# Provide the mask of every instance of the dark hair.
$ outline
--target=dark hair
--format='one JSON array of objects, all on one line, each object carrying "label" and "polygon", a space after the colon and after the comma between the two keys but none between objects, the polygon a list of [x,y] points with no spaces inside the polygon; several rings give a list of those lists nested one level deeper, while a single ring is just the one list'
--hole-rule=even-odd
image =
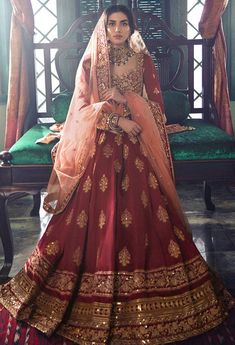
[{"label": "dark hair", "polygon": [[105,25],[107,28],[108,20],[109,16],[112,14],[117,12],[121,12],[127,16],[129,25],[130,27],[131,34],[133,34],[136,28],[136,27],[133,15],[130,9],[124,5],[120,5],[111,5],[104,10],[105,20]]}]

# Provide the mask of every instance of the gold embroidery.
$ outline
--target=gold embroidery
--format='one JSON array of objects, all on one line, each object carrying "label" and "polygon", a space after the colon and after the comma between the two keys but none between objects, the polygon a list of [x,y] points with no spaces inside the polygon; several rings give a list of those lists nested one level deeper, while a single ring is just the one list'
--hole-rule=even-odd
[{"label": "gold embroidery", "polygon": [[[193,284],[199,281],[207,274],[208,268],[201,256],[199,256],[194,259],[187,262],[181,263],[167,267],[160,267],[159,269],[150,271],[141,270],[130,272],[120,272],[116,273],[108,272],[96,272],[95,274],[83,273],[79,293],[82,296],[112,296],[114,287],[114,274],[117,285],[120,296],[130,294],[134,291],[138,292],[145,291],[153,292],[158,290],[167,291],[175,287],[180,288],[187,286],[189,282]],[[40,261],[37,266],[38,277],[42,276],[46,277],[48,274],[49,267],[45,265],[45,261]],[[62,271],[64,275],[71,274],[71,272]],[[44,272],[42,270],[42,266],[47,267]],[[33,273],[35,274],[35,263]]]},{"label": "gold embroidery", "polygon": [[121,220],[122,224],[123,225],[127,228],[131,223],[132,225],[132,216],[130,212],[126,209],[125,209],[121,216]]},{"label": "gold embroidery", "polygon": [[129,154],[129,147],[125,144],[123,147],[123,155],[124,159],[127,159]]},{"label": "gold embroidery", "polygon": [[168,134],[167,136],[166,129],[164,115],[159,104],[149,101],[148,101],[151,111],[153,115],[160,134],[164,150],[168,159],[169,167],[173,175],[173,165],[170,148]]},{"label": "gold embroidery", "polygon": [[105,157],[107,158],[111,157],[113,153],[113,149],[110,144],[108,144],[104,146],[103,151]]},{"label": "gold embroidery", "polygon": [[[97,125],[97,129],[104,130],[109,130],[108,121],[108,113],[107,113],[103,111],[100,114]],[[104,142],[105,137],[100,137],[102,138],[98,138],[101,140],[98,140],[98,144],[102,144],[102,142]]]},{"label": "gold embroidery", "polygon": [[73,256],[73,261],[76,265],[77,266],[79,267],[81,262],[81,248],[79,247],[74,251]]},{"label": "gold embroidery", "polygon": [[[50,335],[56,327],[60,324],[67,307],[67,301],[51,295],[48,295],[42,291],[37,298],[34,304],[33,308],[33,312],[29,319],[30,319],[28,323],[32,326],[35,327],[48,335]],[[35,308],[35,304],[37,305],[37,309]]]},{"label": "gold embroidery", "polygon": [[176,235],[180,240],[184,241],[185,239],[185,237],[182,230],[181,231],[178,227],[174,226],[174,231]]},{"label": "gold embroidery", "polygon": [[66,225],[70,225],[73,217],[74,209],[71,209],[67,217],[66,218],[65,223]]},{"label": "gold embroidery", "polygon": [[81,229],[82,228],[83,228],[87,226],[88,218],[88,216],[84,210],[78,215],[77,219],[77,223]]},{"label": "gold embroidery", "polygon": [[86,193],[91,190],[92,182],[90,177],[89,175],[83,185],[83,191]]},{"label": "gold embroidery", "polygon": [[102,132],[99,137],[98,142],[99,145],[103,143],[105,141],[106,137],[106,133],[104,132]]},{"label": "gold embroidery", "polygon": [[[95,274],[83,273],[79,293],[82,296],[106,296],[112,297],[115,283],[118,288],[118,294],[121,296],[131,295],[136,292],[146,291],[151,292],[162,290],[170,291],[175,287],[180,288],[187,287],[190,282],[191,286],[194,282],[196,284],[208,274],[208,268],[202,258],[199,255],[197,258],[184,263],[179,263],[168,268],[166,267],[162,267],[154,271],[144,271],[146,270],[129,272],[122,271],[117,273],[111,272],[96,272]],[[7,284],[15,286],[15,291],[20,301],[25,301],[30,295],[34,296],[35,292],[35,288],[37,284],[31,281],[26,271],[23,270]],[[71,272],[63,271],[54,271],[54,281],[61,279],[60,277],[64,275],[68,281],[76,281],[76,275]],[[40,280],[46,278],[51,267],[47,266],[44,276],[44,278],[37,274],[35,270],[32,271],[34,275],[36,273]],[[18,303],[13,303],[11,309],[18,306]],[[40,264],[45,266],[45,261],[41,261]],[[49,287],[53,290],[53,284]],[[41,265],[37,267],[41,270]],[[64,287],[63,291],[68,289]]]},{"label": "gold embroidery", "polygon": [[127,251],[127,247],[124,247],[119,253],[119,263],[124,267],[125,267],[129,264],[131,260],[131,256],[128,250]]},{"label": "gold embroidery", "polygon": [[166,223],[168,219],[169,219],[168,214],[165,208],[163,208],[160,204],[158,208],[157,215],[158,219],[164,223]]},{"label": "gold embroidery", "polygon": [[106,33],[104,28],[103,33],[101,29],[100,32],[97,38],[98,40],[97,47],[98,45],[98,55],[99,57],[97,63],[97,80],[100,99],[102,99],[102,96],[105,91],[110,87],[109,84],[110,84],[109,71],[107,68],[107,62],[109,59],[109,54],[106,48],[107,42]]},{"label": "gold embroidery", "polygon": [[116,136],[115,134],[115,142],[119,147],[122,143],[122,135],[121,134],[117,134]]},{"label": "gold embroidery", "polygon": [[136,68],[131,70],[130,72],[124,73],[120,76],[113,74],[111,76],[111,82],[112,86],[116,86],[121,93],[123,93],[127,91],[134,91],[135,93],[142,94],[143,84],[143,53],[137,53],[134,58],[136,58],[136,64],[137,64]]},{"label": "gold embroidery", "polygon": [[50,263],[47,259],[40,251],[38,247],[36,247],[32,254],[27,261],[24,267],[25,271],[28,272],[32,272],[34,276],[36,276],[41,280],[45,278],[48,274]]},{"label": "gold embroidery", "polygon": [[45,248],[45,251],[47,255],[56,255],[59,251],[59,242],[57,241],[52,241],[54,242],[50,242]]},{"label": "gold embroidery", "polygon": [[157,95],[160,93],[159,89],[156,87],[155,86],[153,93]]},{"label": "gold embroidery", "polygon": [[100,180],[99,185],[101,191],[104,192],[105,192],[108,187],[108,180],[106,176],[105,175],[104,173]]},{"label": "gold embroidery", "polygon": [[[28,318],[32,311],[31,304],[28,309],[24,304],[23,313],[20,306],[26,301],[30,301],[33,297],[33,316],[30,320],[30,324],[48,334],[52,332],[59,323],[61,332],[76,342],[79,335],[79,343],[86,345],[92,334],[92,340],[102,344],[107,338],[110,321],[110,314],[115,315],[115,325],[112,329],[113,341],[118,345],[120,344],[120,337],[123,333],[123,344],[134,345],[143,343],[143,329],[151,329],[151,334],[150,344],[155,345],[158,338],[161,345],[163,340],[178,339],[178,328],[181,327],[180,338],[183,334],[202,331],[210,322],[210,328],[221,322],[229,308],[230,297],[225,293],[221,295],[219,305],[210,281],[202,284],[196,288],[191,285],[190,291],[169,296],[156,296],[149,298],[133,298],[134,289],[141,285],[144,292],[149,285],[155,283],[151,272],[123,272],[114,273],[102,272],[98,274],[99,280],[95,279],[98,275],[94,274],[87,275],[94,286],[86,286],[90,289],[85,291],[87,296],[93,297],[98,294],[92,292],[92,287],[108,290],[111,297],[113,295],[114,287],[118,287],[117,295],[121,289],[125,298],[129,290],[133,300],[128,299],[118,303],[114,306],[110,303],[89,302],[85,303],[80,301],[74,303],[69,317],[64,324],[60,322],[67,307],[67,301],[42,292],[35,301],[35,292],[29,289],[34,284],[24,272],[16,276],[16,280],[11,280],[8,284],[1,287],[1,301],[14,316],[20,319]],[[62,285],[67,292],[65,284],[67,278],[71,289],[77,277],[72,277],[71,273],[64,272],[65,278]],[[169,273],[169,277],[173,277],[184,264],[175,265],[173,270]],[[197,260],[191,261],[190,265],[195,265],[196,261],[203,261],[198,256]],[[27,280],[28,291],[21,288]],[[119,277],[121,277],[125,285],[120,284]],[[140,338],[133,338],[133,334],[138,334]],[[138,327],[136,323],[136,315],[138,315]],[[93,332],[98,327],[98,333]],[[135,291],[139,293],[140,289]],[[155,320],[154,326],[152,320]],[[199,281],[199,277],[195,278]]]},{"label": "gold embroidery", "polygon": [[141,154],[145,157],[147,157],[147,152],[144,146],[143,145],[142,143],[140,146],[140,150]]},{"label": "gold embroidery", "polygon": [[[79,335],[79,343],[86,345],[92,334],[92,340],[103,344],[107,338],[110,322],[110,314],[115,315],[115,324],[112,330],[113,340],[116,345],[120,345],[120,339],[124,339],[121,344],[136,345],[143,343],[144,329],[151,330],[151,338],[147,339],[151,345],[162,344],[164,338],[166,342],[182,340],[182,334],[188,337],[202,332],[207,328],[213,328],[222,321],[232,304],[232,299],[227,292],[221,293],[219,302],[215,294],[215,290],[210,281],[204,282],[204,278],[208,274],[207,267],[200,256],[188,262],[182,263],[164,269],[163,276],[169,278],[165,286],[172,292],[171,282],[176,283],[182,280],[182,271],[186,273],[184,278],[186,288],[183,293],[176,289],[173,296],[165,295],[159,296],[156,286],[159,280],[156,271],[112,272],[99,272],[95,274],[83,274],[79,294],[92,297],[92,301],[74,303],[71,313],[65,323],[60,323],[67,308],[67,303],[76,281],[77,275],[70,272],[57,271],[53,272],[53,278],[48,287],[53,289],[53,285],[58,280],[57,290],[59,294],[64,292],[67,294],[66,298],[53,297],[51,293],[45,293],[41,291],[36,300],[35,293],[39,291],[36,283],[30,279],[24,269],[8,283],[1,286],[0,302],[10,311],[13,316],[19,319],[27,319],[31,314],[30,324],[49,335],[60,324],[60,332],[76,342]],[[100,292],[106,292],[106,296],[112,296],[115,288],[117,295],[126,297],[129,292],[133,299],[127,299],[117,302],[115,306],[111,303],[93,301],[94,296],[101,296]],[[146,298],[133,298],[134,292],[151,291],[150,286],[157,292],[157,296]],[[195,286],[200,286],[195,288],[190,281],[194,269],[194,278]],[[84,286],[84,279],[88,279],[91,285]],[[51,271],[51,267],[47,266],[46,278]],[[128,255],[125,255],[124,264],[128,262]],[[180,326],[181,332],[179,338],[178,330]],[[187,290],[190,282],[190,291]],[[93,332],[98,328],[98,333]],[[138,326],[136,322],[138,314]],[[67,281],[69,287],[65,286]]]},{"label": "gold embroidery", "polygon": [[106,217],[103,210],[101,210],[99,217],[99,225],[100,229],[102,229],[106,222]]},{"label": "gold embroidery", "polygon": [[65,275],[65,272],[56,270],[58,271],[53,272],[49,278],[47,280],[46,285],[45,285],[47,289],[51,289],[50,290],[61,294],[61,293],[65,294],[70,295],[73,290],[74,286],[76,283],[76,275],[73,273],[69,273],[68,271]]},{"label": "gold embroidery", "polygon": [[150,172],[149,174],[148,183],[149,181],[149,186],[154,189],[156,189],[158,185],[158,182],[154,174]]},{"label": "gold embroidery", "polygon": [[114,163],[114,168],[117,173],[119,173],[121,170],[121,165],[119,161],[117,160],[115,160]]},{"label": "gold embroidery", "polygon": [[128,135],[130,141],[134,144],[135,144],[139,141],[138,140],[136,136]]},{"label": "gold embroidery", "polygon": [[[157,345],[177,341],[203,333],[221,323],[225,318],[229,309],[232,305],[232,300],[226,292],[221,296],[219,304],[210,280],[196,288],[192,288],[184,293],[176,294],[173,296],[163,296],[144,298],[137,298],[125,301],[117,302],[115,306],[111,303],[97,302],[75,302],[66,323],[61,322],[65,311],[67,307],[67,301],[42,292],[36,300],[34,298],[33,311],[33,317],[30,318],[30,325],[49,335],[60,324],[57,333],[70,339],[75,342],[79,340],[79,344],[83,345],[87,345],[91,339],[98,344],[105,343],[109,335],[110,315],[115,315],[115,323],[112,329],[112,340],[113,344],[118,345],[121,343],[125,345],[141,345],[147,340],[149,345]],[[32,307],[20,309],[22,304],[20,291],[14,289],[15,284],[11,281],[1,287],[1,301],[14,317],[21,319],[28,318],[32,311]],[[27,279],[26,276],[21,274],[18,278]],[[27,301],[30,301],[30,296],[26,294]],[[130,285],[134,284],[135,280],[131,280]],[[179,336],[179,326],[181,331]],[[136,321],[138,316],[138,325]]]},{"label": "gold embroidery", "polygon": [[169,245],[168,246],[168,251],[171,256],[175,258],[178,258],[180,254],[180,250],[179,246],[175,241],[171,240]]},{"label": "gold embroidery", "polygon": [[144,164],[143,161],[138,158],[136,158],[135,163],[137,169],[141,172],[142,172],[144,168]]},{"label": "gold embroidery", "polygon": [[145,209],[147,207],[148,203],[148,198],[145,191],[142,191],[141,198],[142,203]]},{"label": "gold embroidery", "polygon": [[93,148],[91,148],[90,155],[91,158],[95,156],[96,150],[96,146],[93,146]]},{"label": "gold embroidery", "polygon": [[126,174],[122,181],[122,189],[125,191],[127,191],[129,187],[130,183],[129,182],[130,180],[127,174]]},{"label": "gold embroidery", "polygon": [[115,47],[110,46],[109,49],[109,60],[111,64],[111,65],[122,66],[128,63],[129,59],[135,55],[135,54],[134,50],[129,47]]},{"label": "gold embroidery", "polygon": [[[168,343],[173,343],[205,332],[219,324],[225,319],[223,312],[216,304],[216,300],[212,290],[207,284],[203,285],[205,292],[200,288],[193,291],[192,296],[189,291],[182,296],[177,295],[177,299],[171,297],[147,298],[135,299],[132,301],[125,301],[119,302],[113,307],[111,303],[87,303],[81,302],[72,309],[70,324],[61,324],[57,333],[77,342],[82,345],[87,345],[92,341],[97,344],[104,344],[109,336],[110,314],[115,315],[115,323],[112,329],[112,345],[140,345],[144,344],[153,345],[160,345]],[[205,304],[206,298],[205,291],[210,297],[210,302]],[[189,301],[197,295],[195,305]],[[184,314],[181,310],[186,310]],[[179,335],[179,327],[181,331]]]}]

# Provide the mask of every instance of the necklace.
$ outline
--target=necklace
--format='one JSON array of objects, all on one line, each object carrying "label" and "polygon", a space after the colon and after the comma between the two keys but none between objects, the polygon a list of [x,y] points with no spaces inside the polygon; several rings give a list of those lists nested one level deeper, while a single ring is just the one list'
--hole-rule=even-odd
[{"label": "necklace", "polygon": [[125,65],[128,61],[135,53],[131,48],[125,46],[121,47],[116,47],[110,46],[109,53],[109,58],[111,63],[118,66],[123,65]]}]

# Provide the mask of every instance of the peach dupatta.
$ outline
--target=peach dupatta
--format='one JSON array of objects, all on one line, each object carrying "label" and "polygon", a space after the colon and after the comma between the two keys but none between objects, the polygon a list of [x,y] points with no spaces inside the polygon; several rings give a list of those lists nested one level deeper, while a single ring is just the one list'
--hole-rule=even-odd
[{"label": "peach dupatta", "polygon": [[[166,196],[168,205],[168,211],[169,211],[177,215],[184,227],[190,232],[188,222],[184,214],[175,186],[173,178],[173,167],[170,152],[169,144],[165,126],[163,120],[163,112],[160,113],[158,105],[155,105],[142,97],[132,92],[129,92],[124,94],[128,101],[128,106],[131,112],[132,118],[135,121],[142,127],[142,131],[139,137],[139,140],[144,152],[146,152],[148,158],[157,177],[162,193]],[[157,115],[158,119],[155,119]]]},{"label": "peach dupatta", "polygon": [[107,46],[106,32],[104,24],[104,18],[102,14],[95,28],[87,47],[79,64],[75,80],[75,88],[59,144],[56,147],[56,152],[53,170],[49,180],[47,191],[48,193],[44,201],[44,207],[48,212],[56,214],[62,212],[68,203],[82,176],[89,162],[95,151],[95,142],[97,122],[102,111],[115,111],[112,105],[105,101],[100,101],[99,90],[110,86],[110,75],[101,73],[104,69],[109,71],[109,58]]}]

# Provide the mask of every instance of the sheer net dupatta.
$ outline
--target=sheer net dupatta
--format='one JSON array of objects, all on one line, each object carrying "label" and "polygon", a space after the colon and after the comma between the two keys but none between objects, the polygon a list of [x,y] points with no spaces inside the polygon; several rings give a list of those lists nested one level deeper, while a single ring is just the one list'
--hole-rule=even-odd
[{"label": "sheer net dupatta", "polygon": [[143,149],[151,164],[157,177],[162,194],[166,197],[169,212],[176,215],[181,224],[190,232],[188,221],[184,214],[174,183],[173,169],[168,139],[164,122],[164,113],[160,106],[132,92],[126,92],[125,96],[128,102],[128,106],[131,112],[132,118],[135,121],[142,127],[142,131],[139,137],[140,145],[142,145]]},{"label": "sheer net dupatta", "polygon": [[[106,70],[109,63],[106,34],[103,14],[97,24],[83,56],[78,67],[75,80],[75,88],[60,141],[57,146],[53,170],[50,178],[44,203],[44,207],[48,212],[56,214],[61,212],[66,206],[79,182],[79,181],[85,170],[90,159],[94,153],[95,147],[96,126],[102,109],[106,111],[109,107],[108,102],[100,102],[97,77],[106,65]],[[110,75],[106,73],[106,79],[103,87],[110,84]]]}]

